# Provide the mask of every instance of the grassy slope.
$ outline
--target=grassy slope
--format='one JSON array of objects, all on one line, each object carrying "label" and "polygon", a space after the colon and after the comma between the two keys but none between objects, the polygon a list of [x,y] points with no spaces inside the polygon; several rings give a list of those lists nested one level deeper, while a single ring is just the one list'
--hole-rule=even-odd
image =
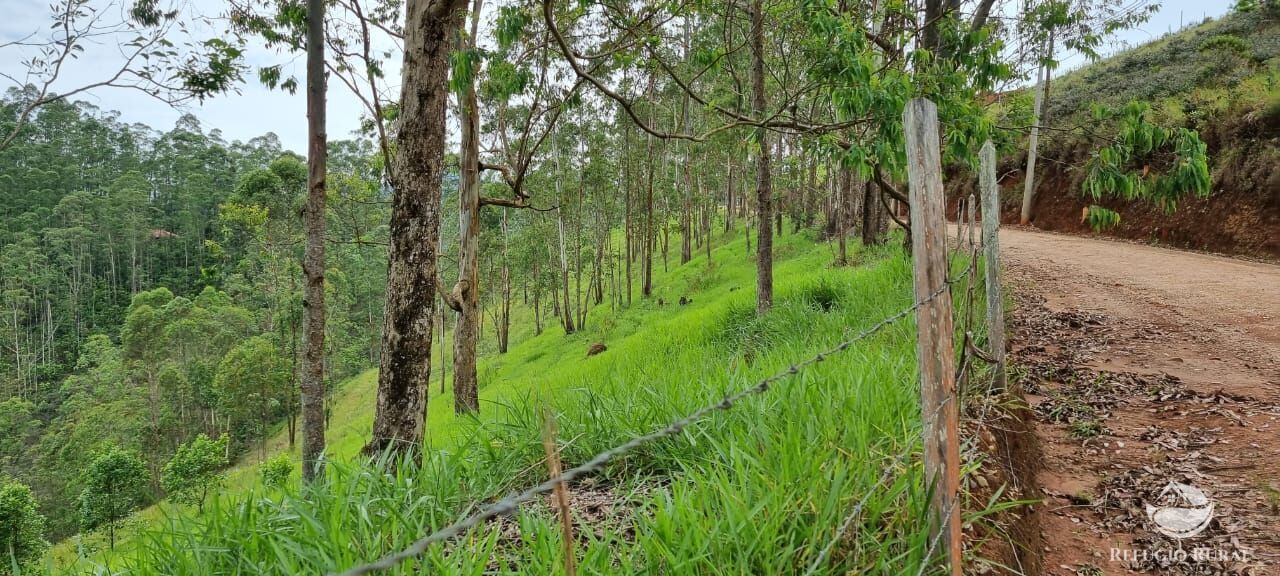
[{"label": "grassy slope", "polygon": [[[1263,104],[1278,88],[1265,80],[1275,76],[1280,49],[1280,20],[1252,13],[1229,15],[1193,26],[1117,54],[1101,61],[1071,72],[1054,81],[1048,114],[1056,119],[1089,113],[1090,105],[1099,104],[1116,107],[1133,100],[1148,102],[1169,120],[1182,121],[1203,119],[1206,115],[1227,112],[1230,105],[1245,108]],[[1207,47],[1206,41],[1225,36],[1239,38],[1246,47],[1244,53]]]},{"label": "grassy slope", "polygon": [[[278,530],[280,516],[216,506],[194,524],[190,511],[150,509],[142,515],[144,527],[166,526],[166,514],[178,534],[149,538],[140,552],[137,538],[129,538],[106,563],[145,573],[247,572],[289,573],[328,570],[398,546],[419,532],[444,523],[469,505],[540,479],[537,409],[543,400],[556,403],[569,464],[666,421],[835,342],[847,333],[909,305],[909,264],[899,256],[863,254],[867,267],[830,269],[831,250],[801,235],[787,234],[776,244],[777,311],[760,321],[752,315],[754,265],[741,238],[716,248],[709,268],[704,255],[656,276],[654,299],[636,299],[630,310],[613,311],[609,302],[592,310],[586,330],[566,338],[555,325],[534,338],[530,311],[517,307],[510,353],[481,357],[482,418],[460,420],[453,415],[451,393],[440,394],[433,379],[427,434],[436,451],[423,469],[401,476],[430,478],[408,487],[389,477],[374,483],[356,468],[334,465],[333,483],[306,505],[288,495],[273,494],[273,509],[294,521],[308,507],[319,519],[299,530]],[[869,492],[886,455],[915,442],[919,417],[910,322],[900,322],[881,337],[825,363],[796,381],[672,442],[660,443],[608,470],[612,493],[639,491],[636,536],[622,537],[623,527],[602,527],[583,553],[585,563],[604,569],[619,565],[684,571],[787,572],[814,555],[814,543],[826,540],[851,500]],[[917,466],[903,466],[891,490],[873,495],[867,517],[880,519],[859,528],[844,567],[895,572],[922,556],[924,525],[917,513],[922,500]],[[344,384],[333,405],[329,444],[334,461],[350,461],[370,434],[376,374],[370,371]],[[555,571],[557,532],[544,513],[522,514],[527,546],[504,554],[523,571]],[[436,558],[438,566],[461,573],[485,564],[498,540],[489,536],[468,553]],[[245,462],[229,473],[232,498],[256,498],[256,471]],[[57,567],[67,569],[76,555],[66,543],[53,553]],[[428,509],[389,525],[379,515],[424,507]],[[588,360],[585,349],[594,341],[605,342],[610,350]],[[261,539],[252,549],[235,544],[252,533]],[[833,299],[838,303],[827,313],[816,303]],[[673,304],[681,295],[694,298],[688,307]],[[103,559],[74,563],[83,570]],[[282,435],[269,444],[283,450]]]}]

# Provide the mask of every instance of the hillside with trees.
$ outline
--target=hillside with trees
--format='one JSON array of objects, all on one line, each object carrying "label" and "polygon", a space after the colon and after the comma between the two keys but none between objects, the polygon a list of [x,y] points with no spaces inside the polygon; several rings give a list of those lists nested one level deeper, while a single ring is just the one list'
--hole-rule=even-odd
[{"label": "hillside with trees", "polygon": [[[291,444],[298,419],[297,361],[300,329],[298,265],[300,226],[295,217],[305,184],[305,163],[270,134],[245,142],[226,142],[217,130],[207,132],[189,115],[167,133],[120,122],[117,116],[80,103],[57,102],[43,108],[0,155],[3,289],[2,376],[4,403],[2,474],[31,486],[47,517],[48,536],[56,540],[76,532],[81,481],[65,471],[87,469],[102,445],[129,450],[146,465],[141,504],[162,497],[162,469],[178,449],[200,435],[228,437],[225,458],[253,451],[279,424],[289,427]],[[329,285],[334,292],[330,377],[340,379],[366,368],[376,353],[384,265],[377,244],[386,236],[376,179],[369,177],[368,153],[355,142],[335,142],[335,238],[334,261],[348,276]],[[2,106],[16,111],[28,95],[11,91]]]},{"label": "hillside with trees", "polygon": [[[1210,204],[1263,240],[1239,240],[1239,252],[1266,252],[1274,243],[1268,185],[1276,73],[1274,3],[1243,4],[1230,16],[1051,81],[1060,49],[1098,59],[1107,42],[1147,21],[1157,6],[1088,0],[728,1],[681,3],[531,0],[236,0],[199,15],[177,0],[70,0],[50,6],[42,29],[0,45],[20,69],[0,102],[0,574],[671,573],[686,574],[1035,573],[1041,562],[1034,422],[1040,411],[1023,397],[1050,371],[1006,364],[1005,325],[1026,327],[1024,309],[1006,315],[997,217],[978,223],[975,203],[1016,214],[1012,163],[1041,170],[1034,223],[1053,228],[1068,202],[1085,228],[1127,235],[1196,217]],[[306,150],[288,150],[272,132],[241,142],[199,120],[204,102],[251,87],[295,96],[296,115],[271,121],[306,127]],[[97,90],[121,90],[191,111],[165,132],[82,101]],[[1177,71],[1117,92],[1106,80],[1192,49],[1219,68]],[[63,66],[107,44],[125,60],[77,81]],[[334,139],[329,118],[358,115],[359,130]],[[332,105],[339,90],[357,109]]]}]

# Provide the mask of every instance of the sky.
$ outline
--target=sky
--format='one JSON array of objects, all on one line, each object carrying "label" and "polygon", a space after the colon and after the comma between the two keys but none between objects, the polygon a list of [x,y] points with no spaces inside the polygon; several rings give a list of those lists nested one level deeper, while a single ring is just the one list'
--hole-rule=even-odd
[{"label": "sky", "polygon": [[[270,131],[278,135],[285,147],[301,153],[306,149],[305,93],[299,89],[296,94],[264,88],[251,73],[237,93],[220,96],[174,109],[137,91],[105,88],[78,96],[102,109],[119,111],[123,122],[141,122],[159,130],[168,130],[183,113],[190,113],[199,118],[205,130],[220,129],[225,140],[247,140]],[[1110,52],[1126,45],[1138,45],[1155,39],[1168,32],[1227,12],[1233,0],[1164,0],[1159,12],[1141,27],[1119,34]],[[48,27],[49,10],[46,2],[34,0],[0,0],[0,46]],[[66,70],[54,89],[65,89],[99,79],[103,70],[119,64],[121,57],[114,41],[92,47]],[[363,107],[337,80],[331,80],[328,111],[328,134],[331,139],[349,138],[357,128]],[[250,55],[250,64],[282,63],[286,73],[302,79],[304,62],[302,57],[259,49]],[[13,75],[23,70],[20,59],[10,48],[0,48],[0,72]],[[218,0],[192,0],[192,10],[209,17],[222,13],[222,2]],[[1086,63],[1080,55],[1064,55],[1061,70],[1076,68]],[[0,90],[6,90],[14,84],[7,80],[0,80]]]}]

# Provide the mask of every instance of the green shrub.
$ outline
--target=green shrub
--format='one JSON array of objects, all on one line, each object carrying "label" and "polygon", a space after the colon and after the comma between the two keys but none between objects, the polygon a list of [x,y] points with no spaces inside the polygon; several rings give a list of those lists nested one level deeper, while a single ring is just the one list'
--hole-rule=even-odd
[{"label": "green shrub", "polygon": [[259,466],[259,472],[262,483],[265,486],[274,488],[283,487],[288,481],[294,470],[294,465],[292,460],[287,453],[281,453],[262,462]]},{"label": "green shrub", "polygon": [[29,487],[17,482],[5,481],[0,483],[0,552],[4,557],[0,559],[0,575],[15,574],[37,562],[49,544],[43,538],[45,519],[38,511],[38,505]]},{"label": "green shrub", "polygon": [[224,434],[217,440],[212,440],[202,433],[190,442],[179,446],[173,457],[162,469],[161,482],[162,487],[173,501],[185,504],[195,504],[199,511],[203,511],[205,501],[210,491],[220,488],[225,480],[221,471],[227,466],[228,435]]},{"label": "green shrub", "polygon": [[1280,92],[1272,93],[1260,110],[1260,118],[1266,125],[1280,125]]},{"label": "green shrub", "polygon": [[830,276],[823,275],[816,280],[801,287],[797,292],[798,299],[809,307],[826,312],[831,310],[839,304],[843,296],[843,291]]}]

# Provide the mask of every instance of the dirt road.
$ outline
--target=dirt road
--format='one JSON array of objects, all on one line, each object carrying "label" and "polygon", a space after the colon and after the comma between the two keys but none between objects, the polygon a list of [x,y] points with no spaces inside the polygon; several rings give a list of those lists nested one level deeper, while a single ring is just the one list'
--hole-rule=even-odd
[{"label": "dirt road", "polygon": [[[1006,278],[1015,290],[1013,355],[1017,372],[1036,415],[1042,467],[1037,477],[1047,500],[1036,509],[1042,529],[1043,571],[1047,574],[1280,574],[1280,266],[1098,239],[1008,229],[1000,231]],[[1161,494],[1171,482],[1193,486],[1205,492],[1214,507],[1207,529],[1193,537],[1178,540],[1158,533],[1149,513],[1164,507],[1195,507]]]}]

